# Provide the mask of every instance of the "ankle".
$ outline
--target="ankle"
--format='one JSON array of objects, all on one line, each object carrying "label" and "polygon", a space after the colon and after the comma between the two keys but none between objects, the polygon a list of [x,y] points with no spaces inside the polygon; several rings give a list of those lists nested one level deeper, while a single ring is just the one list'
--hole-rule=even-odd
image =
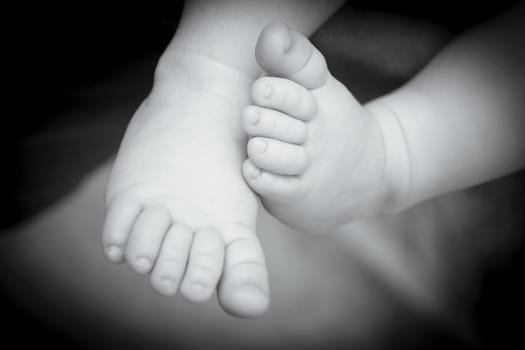
[{"label": "ankle", "polygon": [[365,107],[371,114],[377,123],[382,133],[384,150],[384,156],[385,162],[383,175],[385,188],[383,211],[387,212],[398,212],[408,207],[410,203],[412,178],[411,159],[409,150],[404,130],[400,120],[393,109],[381,99],[368,103]]},{"label": "ankle", "polygon": [[206,93],[210,93],[231,100],[237,101],[242,100],[248,102],[250,88],[255,78],[231,65],[223,63],[211,57],[201,54],[193,52],[185,48],[179,47],[169,47],[161,56],[155,70],[154,79],[154,88],[161,88],[163,89],[173,87],[180,88],[182,83],[185,88],[189,88]]}]

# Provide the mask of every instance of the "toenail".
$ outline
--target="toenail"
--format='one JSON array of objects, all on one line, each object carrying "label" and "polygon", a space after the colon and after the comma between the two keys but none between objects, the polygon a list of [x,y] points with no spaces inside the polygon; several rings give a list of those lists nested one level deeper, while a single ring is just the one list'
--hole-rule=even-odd
[{"label": "toenail", "polygon": [[195,282],[194,282],[191,287],[192,291],[196,293],[201,294],[207,290],[207,288],[203,283]]},{"label": "toenail", "polygon": [[143,257],[136,259],[135,266],[138,271],[138,272],[145,273],[149,271],[152,265],[150,259]]},{"label": "toenail", "polygon": [[267,150],[268,146],[268,144],[266,140],[259,139],[255,141],[255,147],[258,152],[263,153]]},{"label": "toenail", "polygon": [[250,124],[254,125],[258,123],[259,119],[259,113],[253,109],[250,108],[246,113],[247,113],[247,118]]},{"label": "toenail", "polygon": [[283,47],[283,53],[286,54],[290,49],[292,45],[292,41],[291,28],[287,25],[286,24],[287,36],[288,40],[287,41]]},{"label": "toenail", "polygon": [[273,87],[269,84],[265,84],[264,87],[263,92],[263,96],[266,100],[267,99],[272,95],[273,91]]},{"label": "toenail", "polygon": [[177,286],[172,280],[168,279],[164,279],[159,282],[158,288],[161,293],[167,295],[171,295],[175,294]]},{"label": "toenail", "polygon": [[255,179],[256,179],[260,176],[261,172],[261,170],[253,165],[254,164],[250,164],[249,169],[249,174],[250,178]]},{"label": "toenail", "polygon": [[243,284],[238,287],[238,290],[244,292],[258,294],[267,294],[265,291],[256,285],[255,284],[247,283],[248,284]]},{"label": "toenail", "polygon": [[111,261],[117,261],[121,260],[123,256],[123,252],[122,248],[112,245],[114,246],[108,246],[106,249],[106,254]]}]

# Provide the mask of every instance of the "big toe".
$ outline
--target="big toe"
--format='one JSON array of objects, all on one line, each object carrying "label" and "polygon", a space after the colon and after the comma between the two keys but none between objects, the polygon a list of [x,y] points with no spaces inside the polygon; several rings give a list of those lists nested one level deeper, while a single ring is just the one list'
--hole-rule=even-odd
[{"label": "big toe", "polygon": [[327,80],[329,76],[329,72],[324,57],[311,43],[305,36],[291,29],[283,23],[276,22],[268,25],[263,29],[258,39],[255,50],[256,59],[261,68],[266,71],[269,75],[277,76],[292,80],[308,89],[313,89],[321,87]]},{"label": "big toe", "polygon": [[224,310],[233,315],[240,317],[255,317],[264,313],[267,309],[269,305],[269,292],[268,275],[263,252],[260,244],[254,234],[249,232],[238,225],[237,230],[242,231],[237,237],[227,243],[223,274],[218,291],[219,301]]}]

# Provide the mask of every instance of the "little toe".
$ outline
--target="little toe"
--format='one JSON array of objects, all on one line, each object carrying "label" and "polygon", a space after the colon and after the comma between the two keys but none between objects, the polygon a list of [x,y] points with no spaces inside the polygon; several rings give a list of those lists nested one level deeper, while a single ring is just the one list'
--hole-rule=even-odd
[{"label": "little toe", "polygon": [[305,121],[310,121],[317,115],[317,103],[312,93],[304,87],[288,79],[273,77],[261,77],[254,82],[251,91],[251,95],[253,103],[259,106],[274,109],[280,111],[293,117]]},{"label": "little toe", "polygon": [[120,263],[124,262],[124,257],[126,245],[135,220],[141,211],[141,207],[139,204],[125,196],[119,196],[110,201],[109,203],[102,232],[102,240],[105,254],[109,261],[116,263]]},{"label": "little toe", "polygon": [[305,36],[291,29],[283,23],[271,23],[262,30],[256,45],[255,54],[257,61],[263,70],[264,70],[270,75],[286,78],[294,81],[308,89],[313,89],[321,87],[328,79],[330,75],[327,68],[326,62],[323,56],[310,42]]},{"label": "little toe", "polygon": [[193,233],[189,226],[181,222],[177,222],[172,225],[168,231],[160,248],[160,252],[150,278],[151,283],[154,289],[163,295],[174,295],[178,289],[186,268],[189,253],[193,237]]},{"label": "little toe", "polygon": [[250,136],[262,136],[290,143],[298,144],[302,144],[306,141],[307,133],[307,128],[304,122],[297,119],[292,118],[288,115],[275,110],[251,105],[246,107],[242,113],[243,123],[243,127],[246,133]]},{"label": "little toe", "polygon": [[243,164],[243,175],[247,183],[251,189],[265,199],[268,199],[279,202],[288,201],[292,199],[298,199],[302,196],[303,188],[301,181],[298,177],[275,174],[260,170],[252,163],[250,159],[247,159]]},{"label": "little toe", "polygon": [[283,175],[300,175],[307,169],[309,162],[309,158],[304,147],[268,138],[258,137],[254,137],[248,142],[247,151],[249,157],[255,166],[263,170]]},{"label": "little toe", "polygon": [[209,299],[216,288],[218,282],[222,273],[224,260],[224,245],[221,234],[216,230],[211,228],[203,228],[196,232],[193,240],[190,257],[184,278],[181,287],[181,293],[187,300],[198,303],[203,302]]},{"label": "little toe", "polygon": [[269,290],[268,275],[265,262],[264,254],[260,244],[256,237],[254,232],[242,225],[232,225],[230,232],[233,237],[231,241],[227,242],[225,259],[224,272],[218,289],[219,295],[219,301],[223,309],[230,314],[240,317],[255,317],[260,315],[267,310],[269,303]]},{"label": "little toe", "polygon": [[171,216],[167,208],[161,205],[153,205],[145,208],[138,217],[133,227],[127,244],[126,253],[126,260],[132,269],[138,273],[144,274],[150,271],[154,264],[158,254],[165,235],[171,224]]}]

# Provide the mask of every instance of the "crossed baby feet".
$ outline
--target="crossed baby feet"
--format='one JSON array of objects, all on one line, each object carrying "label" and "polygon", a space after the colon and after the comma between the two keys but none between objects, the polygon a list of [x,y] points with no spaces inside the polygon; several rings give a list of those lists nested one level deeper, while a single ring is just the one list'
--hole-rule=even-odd
[{"label": "crossed baby feet", "polygon": [[[380,129],[370,115],[352,96],[347,89],[330,75],[323,56],[305,37],[282,24],[271,24],[262,31],[256,46],[256,60],[268,76],[260,78],[251,86],[251,106],[249,95],[251,80],[233,68],[195,54],[182,52],[169,57],[180,69],[159,71],[154,89],[135,114],[128,128],[115,163],[106,192],[107,211],[103,232],[103,246],[107,258],[114,263],[126,262],[136,273],[149,274],[152,287],[163,295],[181,294],[188,300],[199,303],[208,300],[217,289],[219,303],[226,312],[239,317],[255,317],[265,312],[269,304],[268,275],[263,252],[255,233],[257,206],[256,192],[269,212],[294,228],[317,232],[329,231],[347,223],[351,216],[371,209],[357,204],[363,198],[377,195],[383,180],[383,153]],[[230,89],[200,83],[211,75]],[[251,137],[247,145],[248,159],[245,160],[246,134]]]}]

